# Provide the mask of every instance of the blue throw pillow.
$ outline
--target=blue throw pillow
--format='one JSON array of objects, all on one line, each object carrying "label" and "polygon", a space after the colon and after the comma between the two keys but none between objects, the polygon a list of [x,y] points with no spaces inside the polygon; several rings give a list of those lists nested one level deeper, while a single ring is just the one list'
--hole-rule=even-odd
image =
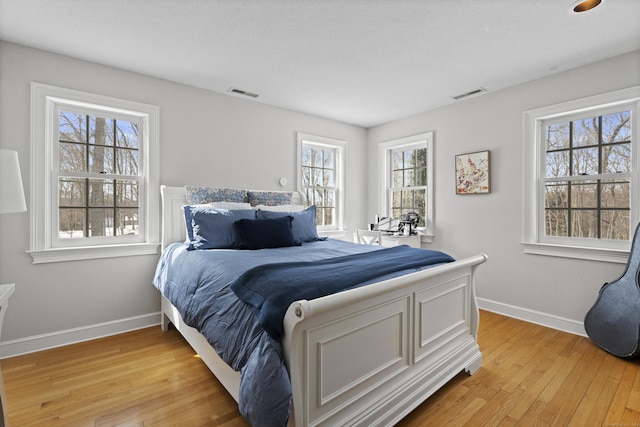
[{"label": "blue throw pillow", "polygon": [[188,250],[205,249],[226,249],[238,247],[238,239],[233,226],[235,222],[241,219],[255,219],[256,210],[238,210],[218,209],[205,206],[192,206],[188,205],[183,207],[184,211],[188,240]]},{"label": "blue throw pillow", "polygon": [[296,246],[301,244],[293,238],[291,222],[294,219],[288,215],[283,217],[274,219],[257,219],[253,220],[247,219],[242,219],[235,222],[234,227],[238,237],[239,249],[257,249],[272,248]]},{"label": "blue throw pillow", "polygon": [[293,217],[292,227],[293,238],[301,242],[307,242],[319,240],[325,240],[325,238],[320,238],[317,233],[316,220],[316,206],[313,205],[300,212],[277,212],[258,210],[256,217],[258,219],[271,219],[289,216]]}]

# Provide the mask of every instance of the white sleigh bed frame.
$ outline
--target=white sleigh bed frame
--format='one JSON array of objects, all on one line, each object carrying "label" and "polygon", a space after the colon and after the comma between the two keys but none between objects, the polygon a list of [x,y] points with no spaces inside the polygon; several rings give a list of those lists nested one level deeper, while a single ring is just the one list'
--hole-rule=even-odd
[{"label": "white sleigh bed frame", "polygon": [[[472,257],[389,280],[309,301],[297,301],[289,307],[284,320],[285,333],[283,347],[292,385],[293,403],[289,425],[302,426],[329,425],[358,425],[367,426],[395,424],[461,371],[472,374],[481,367],[482,357],[477,341],[479,317],[474,288],[474,269],[488,258],[481,254]],[[162,297],[162,327],[165,331],[172,322],[237,402],[240,375],[223,362],[204,337],[195,329],[185,324],[177,310],[166,298]],[[181,208],[186,203],[184,187],[170,187],[162,186],[162,246],[185,239],[185,228]]]}]

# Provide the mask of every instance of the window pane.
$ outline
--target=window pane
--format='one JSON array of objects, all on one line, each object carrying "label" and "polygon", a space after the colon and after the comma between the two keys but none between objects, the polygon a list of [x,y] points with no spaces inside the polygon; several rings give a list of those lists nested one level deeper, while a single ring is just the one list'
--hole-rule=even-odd
[{"label": "window pane", "polygon": [[312,149],[312,166],[316,168],[321,168],[323,163],[323,154],[322,150]]},{"label": "window pane", "polygon": [[89,144],[113,146],[114,144],[114,120],[102,117],[97,117],[91,116],[89,119]]},{"label": "window pane", "polygon": [[114,207],[114,182],[111,180],[89,180],[89,207]]},{"label": "window pane", "polygon": [[116,183],[116,195],[117,193],[116,207],[138,207],[139,205],[138,182],[132,181],[122,181],[118,180]]},{"label": "window pane", "polygon": [[324,206],[327,207],[335,207],[335,192],[332,190],[326,190],[325,193],[325,202]]},{"label": "window pane", "polygon": [[547,153],[546,158],[546,176],[551,178],[556,177],[564,177],[569,176],[569,151],[562,151],[558,152],[553,152]]},{"label": "window pane", "polygon": [[59,142],[59,170],[66,172],[86,172],[87,146],[83,144]]},{"label": "window pane", "polygon": [[545,208],[568,208],[568,184],[565,182],[560,182],[558,183],[549,183],[545,185]]},{"label": "window pane", "polygon": [[312,149],[308,147],[303,147],[302,150],[302,155],[301,159],[302,163],[302,166],[311,166],[312,164],[312,160],[311,162],[312,156]]},{"label": "window pane", "polygon": [[325,206],[324,198],[324,194],[323,190],[319,189],[315,189],[314,192],[314,203],[315,203],[317,207],[321,207],[321,208]]},{"label": "window pane", "polygon": [[422,167],[415,170],[415,180],[414,185],[419,186],[426,186],[427,184],[427,179],[426,168]]},{"label": "window pane", "polygon": [[573,151],[573,175],[591,175],[598,174],[598,147],[592,148],[577,149]]},{"label": "window pane", "polygon": [[89,169],[91,173],[105,173],[112,174],[114,173],[113,164],[113,149],[108,147],[98,146],[89,146]]},{"label": "window pane", "polygon": [[86,180],[80,179],[61,178],[59,181],[59,207],[82,207],[86,206]]},{"label": "window pane", "polygon": [[630,238],[629,234],[630,224],[629,211],[627,210],[622,211],[618,210],[603,210],[601,213],[601,238],[615,240],[629,240]]},{"label": "window pane", "polygon": [[594,117],[574,121],[573,122],[573,147],[581,147],[598,145],[599,141],[599,117]]},{"label": "window pane", "polygon": [[598,186],[597,182],[589,181],[584,182],[577,182],[571,183],[571,208],[597,208],[598,198]]},{"label": "window pane", "polygon": [[335,155],[334,151],[330,150],[324,150],[323,159],[323,167],[327,169],[335,169]]},{"label": "window pane", "polygon": [[120,236],[121,235],[138,235],[138,209],[127,208],[127,209],[116,209],[117,223],[116,234]]},{"label": "window pane", "polygon": [[561,123],[547,126],[546,133],[546,150],[549,151],[561,149],[565,149],[569,148],[570,144],[569,145],[570,138],[569,123]]},{"label": "window pane", "polygon": [[114,224],[113,209],[94,209],[89,209],[89,237],[93,237],[114,236],[113,228]]},{"label": "window pane", "polygon": [[402,194],[402,207],[406,209],[403,210],[411,209],[413,206],[413,199],[414,191],[410,190],[408,191],[403,191]]},{"label": "window pane", "polygon": [[137,150],[117,149],[116,152],[116,173],[124,175],[138,175],[138,156],[139,152]]},{"label": "window pane", "polygon": [[404,186],[403,175],[404,177],[403,170],[394,170],[392,174],[392,178],[393,184],[392,182],[392,187],[402,187]]},{"label": "window pane", "polygon": [[415,154],[415,150],[407,150],[405,151],[404,152],[404,168],[414,168],[416,163]]},{"label": "window pane", "polygon": [[597,210],[579,210],[577,211],[572,211],[571,222],[572,220],[571,233],[571,237],[594,238],[598,238],[597,229],[598,225],[597,220]]},{"label": "window pane", "polygon": [[59,122],[58,126],[59,130],[59,141],[71,142],[86,143],[86,116],[82,114],[78,114],[69,112],[59,112]]},{"label": "window pane", "polygon": [[631,172],[631,143],[626,144],[612,145],[605,145],[602,149],[603,153],[602,158],[603,163],[602,168],[603,173],[624,173]]},{"label": "window pane", "polygon": [[568,236],[568,210],[545,210],[545,235],[549,236],[553,236],[564,237]]},{"label": "window pane", "polygon": [[400,208],[402,205],[402,191],[392,191],[391,200],[391,207],[394,208]]},{"label": "window pane", "polygon": [[86,220],[85,219],[85,209],[59,209],[59,228],[58,235],[60,239],[82,238],[86,236],[85,227]]},{"label": "window pane", "polygon": [[334,171],[329,169],[330,170],[326,169],[322,171],[323,175],[323,178],[322,185],[331,187],[335,186],[334,177]]},{"label": "window pane", "polygon": [[401,151],[397,151],[399,152],[393,152],[392,155],[392,169],[395,170],[403,169],[404,167],[403,152]]},{"label": "window pane", "polygon": [[624,142],[631,141],[631,116],[630,111],[616,113],[602,116],[602,124],[603,142],[605,143]]},{"label": "window pane", "polygon": [[619,208],[630,209],[630,181],[603,181],[601,188],[601,203],[603,208]]},{"label": "window pane", "polygon": [[415,186],[415,170],[413,169],[406,169],[404,172],[404,186]]},{"label": "window pane", "polygon": [[426,148],[421,148],[423,149],[417,149],[416,152],[416,167],[425,168],[426,168],[427,162],[427,152]]},{"label": "window pane", "polygon": [[139,149],[139,145],[138,124],[135,122],[124,121],[120,120],[116,120],[115,124],[116,128],[117,144],[118,147],[133,149]]}]

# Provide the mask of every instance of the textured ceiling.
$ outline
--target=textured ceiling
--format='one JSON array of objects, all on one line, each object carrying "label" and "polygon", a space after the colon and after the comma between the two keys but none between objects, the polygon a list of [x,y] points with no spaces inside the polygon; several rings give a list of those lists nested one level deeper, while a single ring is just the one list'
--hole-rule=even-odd
[{"label": "textured ceiling", "polygon": [[255,101],[368,127],[455,102],[452,97],[481,87],[490,92],[635,50],[640,49],[640,0],[608,0],[595,10],[581,14],[567,13],[574,0],[169,0],[0,0],[0,39],[224,93],[233,87],[261,95]]}]

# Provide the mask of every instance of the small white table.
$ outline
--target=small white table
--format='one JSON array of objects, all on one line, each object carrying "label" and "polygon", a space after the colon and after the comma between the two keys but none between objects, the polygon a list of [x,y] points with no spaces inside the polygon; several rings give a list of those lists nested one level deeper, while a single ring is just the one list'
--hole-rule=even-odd
[{"label": "small white table", "polygon": [[[8,284],[4,285],[0,285],[0,335],[2,330],[2,325],[8,304],[9,297],[14,293],[15,288],[15,284]],[[0,427],[3,427],[7,425],[7,420],[5,408],[6,408],[6,398],[3,379],[2,378],[2,373],[0,368]]]},{"label": "small white table", "polygon": [[414,248],[421,248],[421,235],[412,235],[408,236],[388,234],[382,233],[382,246],[390,246],[407,245]]}]

